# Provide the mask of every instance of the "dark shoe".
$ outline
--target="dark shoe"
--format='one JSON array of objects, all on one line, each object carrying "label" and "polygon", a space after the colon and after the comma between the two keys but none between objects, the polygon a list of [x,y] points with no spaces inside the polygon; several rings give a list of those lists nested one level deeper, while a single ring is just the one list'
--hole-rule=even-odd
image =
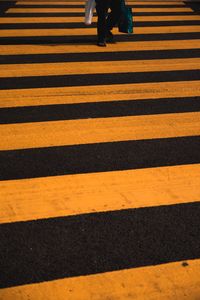
[{"label": "dark shoe", "polygon": [[97,45],[101,47],[106,47],[106,43],[103,41],[99,41],[98,40]]},{"label": "dark shoe", "polygon": [[106,42],[111,43],[115,43],[114,38],[114,37],[111,31],[108,31],[106,35]]}]

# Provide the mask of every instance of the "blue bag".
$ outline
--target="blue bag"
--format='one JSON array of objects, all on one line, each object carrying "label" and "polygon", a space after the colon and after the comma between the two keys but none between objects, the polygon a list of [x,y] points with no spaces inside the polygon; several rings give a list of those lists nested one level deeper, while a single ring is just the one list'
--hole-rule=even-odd
[{"label": "blue bag", "polygon": [[133,33],[133,19],[132,8],[127,6],[126,5],[124,0],[121,0],[121,15],[119,20],[118,27],[119,32],[126,33],[130,34]]}]

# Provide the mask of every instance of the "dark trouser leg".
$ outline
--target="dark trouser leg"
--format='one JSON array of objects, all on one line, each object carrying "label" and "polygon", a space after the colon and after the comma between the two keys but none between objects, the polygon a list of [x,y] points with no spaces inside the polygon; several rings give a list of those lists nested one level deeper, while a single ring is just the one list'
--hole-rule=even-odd
[{"label": "dark trouser leg", "polygon": [[107,30],[112,30],[112,29],[119,21],[121,10],[120,4],[120,0],[111,0],[110,3],[111,12],[110,12],[108,17],[107,20]]},{"label": "dark trouser leg", "polygon": [[96,8],[98,19],[97,23],[97,27],[98,41],[105,41],[106,34],[107,28],[107,21],[106,23],[107,14],[109,6],[109,1],[107,0],[96,0]]}]

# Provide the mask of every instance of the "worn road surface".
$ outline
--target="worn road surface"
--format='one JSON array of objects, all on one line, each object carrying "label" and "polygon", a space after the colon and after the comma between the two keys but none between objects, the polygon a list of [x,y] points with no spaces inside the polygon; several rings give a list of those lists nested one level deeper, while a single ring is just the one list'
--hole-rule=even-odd
[{"label": "worn road surface", "polygon": [[103,48],[96,47],[96,14],[91,26],[84,25],[84,1],[52,0],[28,0],[10,1],[0,0],[0,210],[0,300],[200,300],[200,2],[176,0],[128,0],[134,11],[134,35],[121,34],[114,28],[116,43]]}]

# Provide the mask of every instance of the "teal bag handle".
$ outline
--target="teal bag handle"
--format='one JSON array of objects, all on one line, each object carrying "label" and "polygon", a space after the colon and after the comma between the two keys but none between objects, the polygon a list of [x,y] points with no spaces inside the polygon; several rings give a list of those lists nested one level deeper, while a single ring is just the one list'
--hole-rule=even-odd
[{"label": "teal bag handle", "polygon": [[121,14],[120,19],[118,24],[118,28],[119,32],[131,34],[133,33],[133,19],[132,8],[127,6],[126,5],[124,0],[122,0],[120,1],[121,9]]}]

